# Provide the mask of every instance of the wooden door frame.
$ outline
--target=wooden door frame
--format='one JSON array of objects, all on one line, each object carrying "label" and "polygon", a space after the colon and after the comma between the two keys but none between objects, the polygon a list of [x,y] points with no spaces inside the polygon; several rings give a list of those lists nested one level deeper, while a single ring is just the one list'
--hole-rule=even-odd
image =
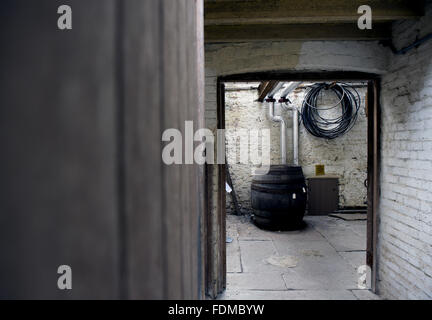
[{"label": "wooden door frame", "polygon": [[[376,292],[377,266],[377,242],[378,226],[377,221],[380,184],[380,103],[379,99],[380,81],[380,76],[376,74],[357,72],[328,71],[330,72],[261,72],[229,75],[217,77],[217,129],[225,129],[225,91],[224,82],[270,81],[272,80],[285,81],[364,81],[368,83],[367,98],[366,102],[368,147],[367,160],[368,165],[367,218],[367,234],[366,263],[371,269],[371,291]],[[226,219],[225,183],[226,165],[218,164],[218,195],[217,199],[219,208],[217,220],[219,224],[219,240],[218,253],[212,252],[209,245],[206,264],[214,257],[218,257],[220,263],[218,272],[214,275],[219,279],[207,279],[206,284],[217,282],[220,291],[226,287],[226,245],[225,241]],[[209,202],[213,195],[209,193]],[[206,214],[210,215],[212,211],[208,210]],[[208,242],[213,240],[207,237]],[[211,221],[209,215],[207,221]]]}]

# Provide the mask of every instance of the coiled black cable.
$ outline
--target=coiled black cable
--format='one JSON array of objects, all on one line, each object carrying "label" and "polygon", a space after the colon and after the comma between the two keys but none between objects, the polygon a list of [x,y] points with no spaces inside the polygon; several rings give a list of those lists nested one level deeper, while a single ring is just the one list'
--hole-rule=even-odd
[{"label": "coiled black cable", "polygon": [[[360,96],[355,88],[345,83],[334,83],[330,85],[325,83],[316,83],[310,87],[303,102],[301,113],[302,122],[309,133],[317,137],[329,139],[334,139],[348,132],[355,124],[360,106]],[[330,90],[338,97],[339,101],[338,103],[331,107],[323,108],[318,107],[318,98],[321,90]],[[320,113],[321,111],[333,109],[340,106],[342,110],[341,115],[334,118],[323,117]]]}]

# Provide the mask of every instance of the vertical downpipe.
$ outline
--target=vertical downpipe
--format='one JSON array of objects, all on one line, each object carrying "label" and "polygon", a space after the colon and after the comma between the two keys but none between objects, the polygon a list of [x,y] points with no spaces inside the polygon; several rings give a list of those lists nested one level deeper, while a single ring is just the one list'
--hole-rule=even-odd
[{"label": "vertical downpipe", "polygon": [[285,164],[287,163],[286,158],[286,124],[284,120],[281,116],[274,116],[274,110],[275,100],[273,99],[268,99],[267,102],[269,103],[268,108],[268,115],[270,119],[271,120],[275,122],[280,122],[280,142],[281,160],[281,164]]},{"label": "vertical downpipe", "polygon": [[283,118],[281,116],[280,124],[281,128],[280,129],[280,140],[281,158],[281,164],[287,164],[286,149],[286,124]]},{"label": "vertical downpipe", "polygon": [[293,164],[296,166],[300,165],[299,164],[299,137],[298,114],[298,110],[294,105],[293,110]]}]

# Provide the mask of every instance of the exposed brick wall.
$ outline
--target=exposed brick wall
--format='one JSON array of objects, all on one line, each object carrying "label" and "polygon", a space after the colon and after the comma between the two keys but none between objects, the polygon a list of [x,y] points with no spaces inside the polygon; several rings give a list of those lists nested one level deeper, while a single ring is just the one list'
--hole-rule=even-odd
[{"label": "exposed brick wall", "polygon": [[[389,72],[383,77],[381,99],[382,105],[381,194],[379,215],[378,262],[378,289],[380,294],[388,298],[413,299],[432,299],[432,63],[432,41],[430,41],[404,55],[392,55],[390,59]],[[418,22],[408,21],[394,24],[393,31],[394,42],[397,48],[405,47],[417,38],[432,32],[432,3],[430,0],[427,9],[427,15]]]}]

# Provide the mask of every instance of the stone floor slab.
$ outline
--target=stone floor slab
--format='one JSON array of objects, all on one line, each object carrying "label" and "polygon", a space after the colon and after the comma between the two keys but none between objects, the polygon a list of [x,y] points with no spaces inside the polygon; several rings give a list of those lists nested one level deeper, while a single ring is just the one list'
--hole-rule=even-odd
[{"label": "stone floor slab", "polygon": [[241,261],[242,261],[243,272],[250,273],[265,273],[280,272],[282,268],[269,264],[267,261],[270,257],[279,255],[278,254],[272,241],[248,241],[240,240]]},{"label": "stone floor slab", "polygon": [[227,216],[226,227],[226,232],[227,236],[233,238],[237,239],[239,235],[238,234],[238,220],[236,217],[229,215],[231,216]]},{"label": "stone floor slab", "polygon": [[335,249],[325,240],[321,241],[304,241],[292,240],[289,238],[282,238],[277,240],[274,240],[274,244],[279,254],[284,255],[295,255],[301,258],[312,258],[333,257],[337,257],[337,253]]},{"label": "stone floor slab", "polygon": [[369,290],[352,290],[352,293],[355,295],[357,299],[362,300],[381,300],[381,298],[380,297]]},{"label": "stone floor slab", "polygon": [[362,213],[363,214],[355,213],[344,214],[342,213],[338,213],[334,214],[330,214],[329,216],[332,217],[339,218],[346,221],[360,221],[367,220],[367,215]]},{"label": "stone floor slab", "polygon": [[230,300],[357,300],[356,296],[352,292],[348,290],[300,290],[278,291],[250,290],[229,290],[222,295],[219,299]]},{"label": "stone floor slab", "polygon": [[351,232],[347,231],[343,231],[341,232],[333,233],[329,233],[325,236],[330,244],[339,252],[348,251],[357,251],[366,250],[366,239],[359,236]]},{"label": "stone floor slab", "polygon": [[232,242],[226,244],[226,255],[227,273],[237,273],[242,272],[241,259],[239,242],[236,238],[232,238]]},{"label": "stone floor slab", "polygon": [[[355,251],[366,250],[366,235],[360,236],[351,226],[352,222],[340,220],[336,218],[329,217],[323,216],[325,217],[308,217],[308,220],[319,233],[338,251]],[[361,222],[366,225],[366,221],[354,221],[357,222]]]},{"label": "stone floor slab", "polygon": [[310,224],[307,224],[304,229],[295,231],[284,231],[272,232],[269,236],[274,240],[278,240],[301,241],[325,241],[324,237]]},{"label": "stone floor slab", "polygon": [[367,223],[364,221],[354,221],[350,223],[348,227],[354,232],[361,237],[366,237],[367,231]]},{"label": "stone floor slab", "polygon": [[277,273],[234,273],[232,274],[227,274],[227,287],[231,290],[236,289],[259,290],[286,290],[285,282],[282,278],[281,274]]},{"label": "stone floor slab", "polygon": [[366,265],[366,251],[357,251],[355,252],[339,252],[340,255],[356,270],[362,265]]},{"label": "stone floor slab", "polygon": [[220,298],[231,299],[359,299],[374,298],[364,290],[357,290],[358,275],[355,268],[363,263],[365,259],[366,229],[366,221],[347,221],[326,216],[318,216],[304,217],[308,227],[302,230],[287,232],[275,232],[258,229],[247,217],[232,216],[227,218],[227,234],[234,240],[227,244],[227,290]]},{"label": "stone floor slab", "polygon": [[237,225],[239,236],[239,240],[259,240],[263,241],[267,240],[268,241],[272,240],[272,236],[273,232],[260,229],[253,224],[253,223],[249,221],[250,222],[244,223],[238,223]]},{"label": "stone floor slab", "polygon": [[326,262],[327,263],[312,263],[300,265],[298,268],[288,270],[284,272],[283,278],[288,289],[303,290],[332,290],[353,289],[357,289],[358,276],[352,267],[347,264],[330,263]]}]

